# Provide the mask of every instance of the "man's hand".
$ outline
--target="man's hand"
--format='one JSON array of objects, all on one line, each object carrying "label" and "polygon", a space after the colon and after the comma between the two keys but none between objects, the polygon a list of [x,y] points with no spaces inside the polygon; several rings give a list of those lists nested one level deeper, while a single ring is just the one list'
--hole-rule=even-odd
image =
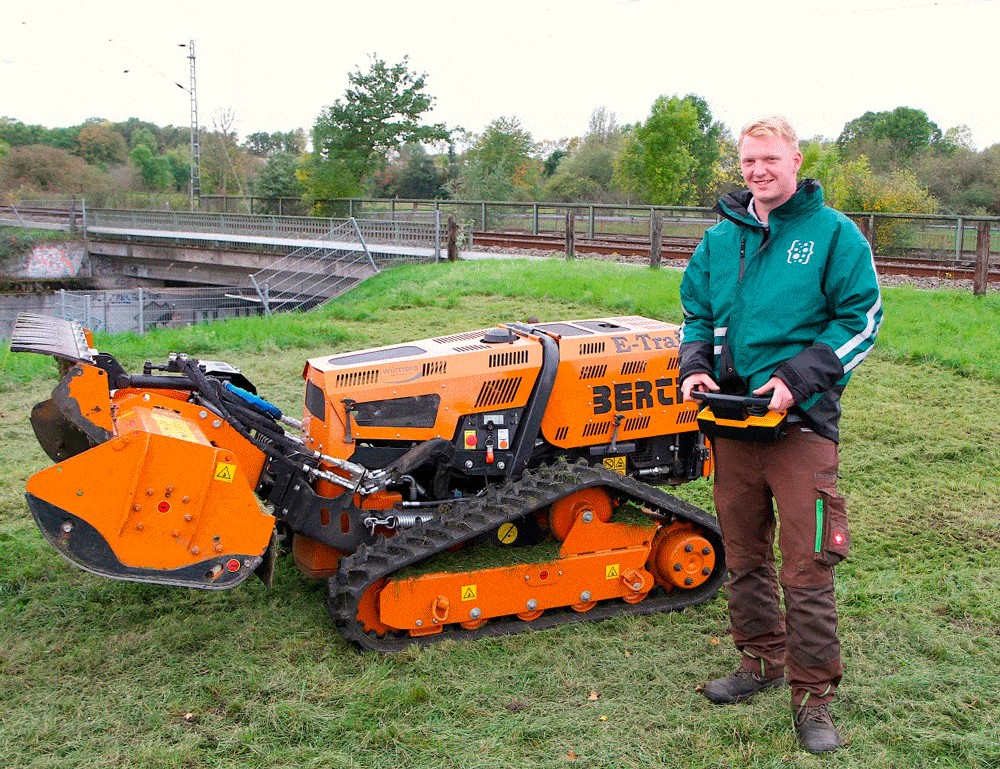
[{"label": "man's hand", "polygon": [[787,409],[794,405],[794,399],[786,384],[779,377],[771,377],[764,385],[754,390],[753,394],[757,396],[765,395],[770,392],[772,395],[769,405],[769,409],[776,411],[782,411]]},{"label": "man's hand", "polygon": [[720,388],[710,375],[703,373],[695,373],[685,378],[681,385],[681,389],[683,397],[683,401],[688,402],[696,400],[690,394],[694,391],[700,391],[719,392]]}]

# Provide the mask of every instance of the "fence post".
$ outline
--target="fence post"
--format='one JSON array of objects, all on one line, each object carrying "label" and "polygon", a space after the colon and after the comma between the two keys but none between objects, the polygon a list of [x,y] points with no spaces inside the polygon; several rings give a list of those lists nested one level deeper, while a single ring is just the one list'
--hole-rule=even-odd
[{"label": "fence post", "polygon": [[434,259],[435,263],[440,262],[441,251],[440,247],[441,213],[436,201],[435,205],[434,216]]},{"label": "fence post", "polygon": [[566,259],[571,259],[575,257],[575,218],[572,210],[567,210],[565,218],[565,255]]},{"label": "fence post", "polygon": [[144,303],[143,290],[141,286],[139,286],[137,291],[138,295],[139,315],[139,334],[143,336],[145,332],[144,311]]},{"label": "fence post", "polygon": [[458,260],[457,235],[457,223],[454,215],[450,213],[448,217],[447,250],[448,261],[454,262]]},{"label": "fence post", "polygon": [[589,205],[589,212],[588,238],[592,240],[595,238],[595,209],[593,205]]},{"label": "fence post", "polygon": [[539,232],[539,207],[537,201],[531,205],[533,205],[533,225],[532,234],[537,236]]},{"label": "fence post", "polygon": [[986,294],[989,280],[989,264],[991,229],[991,222],[987,220],[979,222],[977,229],[977,238],[975,268],[973,282],[973,292],[975,296],[982,296]]},{"label": "fence post", "polygon": [[957,219],[956,231],[955,250],[954,260],[956,268],[960,260],[961,261],[964,242],[964,220],[960,215]]},{"label": "fence post", "polygon": [[486,231],[486,204],[484,201],[481,205],[481,230]]},{"label": "fence post", "polygon": [[650,240],[650,266],[653,268],[659,268],[661,264],[662,236],[663,212],[654,208],[651,212],[650,227],[651,225]]}]

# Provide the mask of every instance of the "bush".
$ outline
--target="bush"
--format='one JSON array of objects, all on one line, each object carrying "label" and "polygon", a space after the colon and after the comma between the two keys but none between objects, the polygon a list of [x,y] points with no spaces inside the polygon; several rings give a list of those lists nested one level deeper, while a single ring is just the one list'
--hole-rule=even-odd
[{"label": "bush", "polygon": [[[939,207],[938,202],[919,182],[913,172],[906,170],[897,170],[885,175],[872,172],[867,157],[863,155],[842,165],[834,174],[828,190],[830,204],[843,211],[882,213],[936,213]],[[880,219],[876,231],[875,249],[877,253],[885,253],[889,250],[904,248],[910,245],[912,226],[906,222],[889,219]]]},{"label": "bush", "polygon": [[18,259],[30,250],[34,248],[35,242],[31,234],[27,232],[15,231],[11,233],[5,233],[0,240],[0,271],[7,274]]}]

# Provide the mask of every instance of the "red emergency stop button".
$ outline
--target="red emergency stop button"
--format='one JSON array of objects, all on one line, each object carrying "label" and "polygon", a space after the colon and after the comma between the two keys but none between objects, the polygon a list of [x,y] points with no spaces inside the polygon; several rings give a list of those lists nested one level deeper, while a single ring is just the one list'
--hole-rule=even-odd
[{"label": "red emergency stop button", "polygon": [[474,431],[470,431],[465,433],[465,445],[470,448],[474,448],[477,444],[477,437]]}]

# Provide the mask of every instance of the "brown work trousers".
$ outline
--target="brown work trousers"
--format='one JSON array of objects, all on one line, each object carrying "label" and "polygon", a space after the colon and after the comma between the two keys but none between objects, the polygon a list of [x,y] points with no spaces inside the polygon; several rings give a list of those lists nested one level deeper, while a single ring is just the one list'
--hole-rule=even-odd
[{"label": "brown work trousers", "polygon": [[[812,705],[831,701],[843,674],[837,626],[833,567],[848,553],[849,535],[844,500],[836,491],[839,457],[837,444],[796,423],[778,440],[772,443],[717,439],[713,443],[715,462],[714,499],[724,539],[729,577],[727,584],[731,635],[743,656],[742,667],[768,677],[785,674],[796,706],[806,699]],[[786,610],[781,609],[774,543],[776,528],[781,556],[780,581]]]}]

